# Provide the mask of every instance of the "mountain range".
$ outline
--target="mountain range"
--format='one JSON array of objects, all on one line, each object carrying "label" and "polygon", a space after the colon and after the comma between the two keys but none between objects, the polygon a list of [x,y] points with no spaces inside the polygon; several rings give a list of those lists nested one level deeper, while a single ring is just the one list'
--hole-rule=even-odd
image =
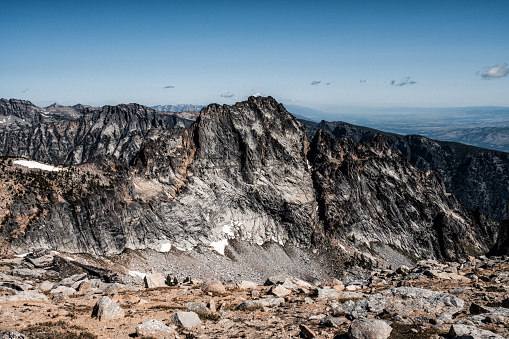
[{"label": "mountain range", "polygon": [[[508,154],[464,145],[439,142],[419,136],[401,136],[337,122],[318,124],[297,119],[272,97],[251,97],[246,101],[231,106],[212,104],[203,108],[195,122],[136,104],[112,106],[41,109],[26,101],[1,99],[0,118],[8,122],[0,129],[1,179],[1,248],[4,253],[21,253],[36,248],[97,255],[130,255],[128,261],[140,256],[150,265],[173,265],[172,269],[223,275],[234,279],[240,276],[262,276],[282,270],[308,276],[354,275],[373,266],[385,267],[414,262],[423,258],[447,260],[494,251],[498,254],[507,254],[507,223],[498,221],[506,218]],[[19,165],[18,157],[60,165],[60,171],[44,171]],[[174,264],[184,260],[192,263],[186,266]]]}]

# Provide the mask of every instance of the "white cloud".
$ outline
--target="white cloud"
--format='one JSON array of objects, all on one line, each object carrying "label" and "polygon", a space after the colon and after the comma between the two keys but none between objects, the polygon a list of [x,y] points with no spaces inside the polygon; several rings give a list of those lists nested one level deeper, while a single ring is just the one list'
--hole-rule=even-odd
[{"label": "white cloud", "polygon": [[507,68],[507,63],[503,63],[505,64],[501,64],[494,66],[490,67],[480,75],[486,79],[495,78],[499,78],[507,76],[509,73],[509,68]]},{"label": "white cloud", "polygon": [[227,98],[231,98],[235,96],[235,94],[228,92],[221,94],[220,97]]}]

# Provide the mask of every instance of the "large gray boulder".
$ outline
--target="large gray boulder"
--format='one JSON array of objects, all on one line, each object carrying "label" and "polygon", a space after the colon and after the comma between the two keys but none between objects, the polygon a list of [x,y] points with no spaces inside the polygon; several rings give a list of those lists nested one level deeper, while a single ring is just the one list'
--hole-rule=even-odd
[{"label": "large gray boulder", "polygon": [[28,339],[27,337],[20,333],[16,331],[12,330],[6,330],[0,332],[0,339]]},{"label": "large gray boulder", "polygon": [[262,298],[264,299],[254,300],[246,300],[239,305],[238,308],[241,309],[261,309],[267,307],[276,307],[281,305],[285,302],[284,298]]},{"label": "large gray boulder", "polygon": [[148,288],[154,288],[168,286],[165,284],[165,280],[163,277],[160,273],[154,273],[156,274],[147,275],[144,277],[145,287]]},{"label": "large gray boulder", "polygon": [[13,295],[0,296],[0,302],[6,302],[27,301],[38,301],[47,302],[49,301],[46,295],[40,293],[34,290],[30,290],[28,291],[20,291]]},{"label": "large gray boulder", "polygon": [[348,332],[350,339],[385,339],[389,337],[392,330],[391,326],[382,320],[370,319],[358,319],[353,321],[349,328]]},{"label": "large gray boulder", "polygon": [[200,302],[188,302],[183,305],[189,310],[189,311],[203,313],[210,313],[210,309],[204,304]]},{"label": "large gray boulder", "polygon": [[489,323],[509,324],[509,309],[501,307],[495,309],[488,313],[479,314],[466,318],[462,319],[457,323],[462,324],[473,324],[477,326],[484,326]]},{"label": "large gray boulder", "polygon": [[505,339],[504,337],[487,330],[480,329],[474,326],[461,324],[452,325],[448,334],[450,338],[455,339]]},{"label": "large gray boulder", "polygon": [[452,316],[463,309],[464,301],[450,294],[427,290],[426,289],[410,287],[399,287],[389,289],[367,297],[354,303],[346,303],[335,309],[335,313],[343,312],[357,318],[363,317],[369,314],[378,313],[385,311],[394,315],[399,315],[402,317],[414,317],[423,316],[436,318],[438,322],[452,322]]},{"label": "large gray boulder", "polygon": [[188,329],[192,328],[201,324],[202,322],[199,317],[195,312],[177,312],[171,319],[171,320],[175,325],[184,327]]},{"label": "large gray boulder", "polygon": [[104,295],[95,305],[92,312],[92,316],[95,316],[99,318],[99,320],[108,320],[113,319],[124,318],[125,314],[124,310],[114,301]]},{"label": "large gray boulder", "polygon": [[158,320],[153,319],[137,326],[136,331],[137,336],[142,337],[167,338],[178,338],[178,333],[174,329],[170,327]]}]

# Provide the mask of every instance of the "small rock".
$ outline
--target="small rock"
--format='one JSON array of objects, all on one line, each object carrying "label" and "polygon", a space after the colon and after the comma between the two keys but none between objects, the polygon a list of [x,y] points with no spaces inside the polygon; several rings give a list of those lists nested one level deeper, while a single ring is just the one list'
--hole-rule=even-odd
[{"label": "small rock", "polygon": [[206,307],[203,303],[197,302],[188,302],[183,305],[189,310],[189,311],[205,313],[210,313],[211,311],[210,309]]},{"label": "small rock", "polygon": [[40,292],[47,292],[53,289],[54,288],[54,284],[48,281],[45,281],[41,283],[38,288]]},{"label": "small rock", "polygon": [[66,296],[72,295],[77,291],[73,289],[74,288],[63,286],[58,286],[50,291],[49,293],[52,294],[59,294],[68,295]]},{"label": "small rock", "polygon": [[509,298],[505,298],[507,299],[502,300],[501,305],[502,303],[502,307],[507,308],[509,308]]},{"label": "small rock", "polygon": [[291,294],[291,290],[290,290],[286,288],[281,285],[275,285],[270,288],[269,293],[274,295],[278,297],[284,297],[290,294]]},{"label": "small rock", "polygon": [[217,311],[215,303],[215,300],[212,298],[211,298],[208,303],[208,305],[207,305],[210,311],[211,312],[213,313]]},{"label": "small rock", "polygon": [[202,322],[199,317],[195,312],[177,312],[171,319],[171,320],[175,325],[184,327],[188,329],[192,328],[201,324]]},{"label": "small rock", "polygon": [[382,320],[370,319],[364,318],[366,319],[358,319],[352,322],[348,331],[348,334],[351,339],[385,339],[389,337],[392,330],[391,326]]},{"label": "small rock", "polygon": [[97,316],[101,320],[107,320],[111,319],[124,318],[125,314],[124,311],[116,302],[105,296],[98,300],[98,301],[95,305],[92,312],[92,316]]},{"label": "small rock", "polygon": [[165,280],[161,274],[159,273],[154,273],[156,274],[146,275],[144,278],[145,287],[148,288],[153,288],[162,287],[166,286]]},{"label": "small rock", "polygon": [[300,331],[300,332],[299,336],[306,339],[316,338],[317,336],[317,334],[308,327],[305,325],[301,324],[299,325]]},{"label": "small rock", "polygon": [[158,338],[178,338],[178,333],[174,329],[168,326],[160,321],[153,319],[137,326],[136,331],[137,336],[153,337]]},{"label": "small rock", "polygon": [[237,283],[237,288],[241,290],[249,290],[256,289],[258,286],[259,285],[251,281],[243,281],[238,284]]},{"label": "small rock", "polygon": [[13,269],[12,274],[18,276],[22,277],[26,277],[38,279],[42,278],[42,275],[39,273],[33,270],[24,268],[16,268],[18,269]]},{"label": "small rock", "polygon": [[484,313],[488,313],[492,311],[493,311],[493,309],[484,307],[476,303],[472,303],[470,306],[469,310],[471,314],[475,315]]},{"label": "small rock", "polygon": [[1,331],[0,334],[0,339],[28,339],[27,337],[20,333],[16,331],[12,330],[7,330],[5,331]]},{"label": "small rock", "polygon": [[121,291],[125,291],[127,288],[127,286],[119,283],[112,283],[110,284],[105,284],[105,287],[102,289],[104,293],[110,294],[114,294],[117,293]]},{"label": "small rock", "polygon": [[78,291],[82,293],[86,293],[92,290],[92,283],[89,281],[82,281],[79,285],[77,291]]},{"label": "small rock", "polygon": [[331,315],[327,316],[320,321],[320,325],[330,327],[337,327],[349,320],[344,317],[339,317],[329,316]]},{"label": "small rock", "polygon": [[310,320],[320,320],[320,321],[324,319],[327,316],[324,314],[319,314],[317,315],[313,315],[308,318]]}]

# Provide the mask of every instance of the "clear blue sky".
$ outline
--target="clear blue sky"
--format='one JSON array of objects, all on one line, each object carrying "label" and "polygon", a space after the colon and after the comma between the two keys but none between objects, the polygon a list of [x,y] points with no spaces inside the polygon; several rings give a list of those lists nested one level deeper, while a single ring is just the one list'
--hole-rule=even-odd
[{"label": "clear blue sky", "polygon": [[28,99],[42,107],[53,102],[99,105],[135,102],[148,105],[184,103],[203,104],[214,102],[231,104],[255,93],[270,95],[283,102],[322,109],[329,106],[409,106],[424,107],[490,105],[509,106],[509,1],[408,1],[168,1],[44,1],[3,1],[0,25],[0,97]]}]

